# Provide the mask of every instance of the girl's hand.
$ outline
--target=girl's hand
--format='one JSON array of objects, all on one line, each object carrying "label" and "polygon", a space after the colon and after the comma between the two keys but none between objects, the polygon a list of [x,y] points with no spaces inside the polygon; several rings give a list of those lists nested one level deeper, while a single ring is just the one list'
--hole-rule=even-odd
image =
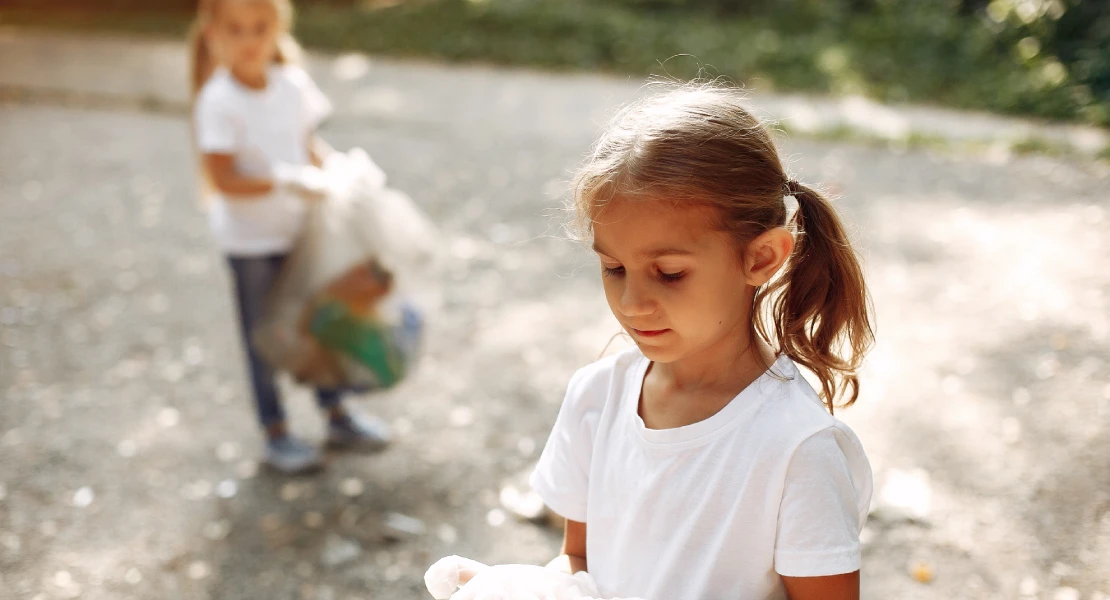
[{"label": "girl's hand", "polygon": [[285,164],[276,164],[271,172],[275,187],[292,191],[307,200],[312,201],[323,199],[328,194],[328,176],[321,168],[311,165],[297,166]]}]

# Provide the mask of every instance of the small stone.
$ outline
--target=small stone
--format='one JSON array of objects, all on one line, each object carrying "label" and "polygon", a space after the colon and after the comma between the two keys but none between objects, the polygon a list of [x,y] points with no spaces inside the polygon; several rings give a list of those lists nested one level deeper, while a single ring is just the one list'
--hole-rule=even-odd
[{"label": "small stone", "polygon": [[305,526],[311,529],[318,529],[323,526],[324,519],[323,515],[317,511],[309,511],[304,514],[303,519]]},{"label": "small stone", "polygon": [[73,583],[72,575],[67,571],[63,570],[55,573],[53,579],[54,585],[60,588],[65,588],[70,587]]},{"label": "small stone", "polygon": [[341,481],[339,488],[341,494],[351,498],[360,496],[364,491],[365,487],[363,483],[359,478],[349,477]]},{"label": "small stone", "polygon": [[321,556],[321,563],[325,566],[331,568],[356,559],[361,554],[361,547],[357,542],[345,539],[333,534],[328,534],[325,540],[325,546]]},{"label": "small stone", "polygon": [[121,457],[128,458],[134,457],[137,453],[137,445],[133,440],[123,439],[117,445],[117,452]]},{"label": "small stone", "polygon": [[191,563],[187,569],[187,574],[190,579],[197,580],[207,579],[211,574],[211,568],[207,562],[198,560]]},{"label": "small stone", "polygon": [[934,577],[934,573],[932,567],[928,564],[924,562],[918,562],[911,568],[911,573],[914,580],[920,583],[928,583],[932,581]]},{"label": "small stone", "polygon": [[1080,594],[1077,589],[1070,587],[1058,587],[1053,594],[1053,600],[1080,600]]},{"label": "small stone", "polygon": [[292,502],[299,498],[301,494],[300,486],[295,483],[290,482],[283,485],[280,491],[280,498],[286,502]]},{"label": "small stone", "polygon": [[423,535],[426,531],[426,526],[420,519],[399,513],[392,512],[386,514],[384,523],[386,530],[387,537],[394,539],[400,539],[404,537]]},{"label": "small stone", "polygon": [[192,500],[202,500],[210,496],[213,491],[213,485],[208,481],[202,479],[185,486],[182,492],[183,496]]},{"label": "small stone", "polygon": [[157,414],[157,421],[159,425],[165,428],[171,428],[176,426],[180,421],[180,414],[178,410],[170,407],[165,407]]},{"label": "small stone", "polygon": [[237,494],[238,486],[234,480],[226,479],[219,483],[216,488],[216,495],[221,498],[226,499],[232,498]]},{"label": "small stone", "polygon": [[124,581],[131,585],[136,585],[142,581],[143,577],[139,569],[133,567],[128,569],[124,576]]},{"label": "small stone", "polygon": [[222,462],[226,463],[231,462],[239,458],[240,452],[238,444],[231,442],[222,442],[217,448],[217,458]]},{"label": "small stone", "polygon": [[487,523],[493,527],[499,527],[505,523],[506,519],[506,515],[504,511],[500,509],[492,509],[487,514]]},{"label": "small stone", "polygon": [[242,460],[236,466],[235,471],[237,476],[241,479],[246,480],[254,478],[257,474],[259,469],[257,461],[249,460]]},{"label": "small stone", "polygon": [[85,508],[91,505],[95,498],[95,494],[91,488],[87,486],[79,488],[74,495],[72,503],[76,507],[81,508]]},{"label": "small stone", "polygon": [[226,538],[230,531],[230,521],[226,520],[213,521],[206,524],[203,529],[203,533],[206,538],[213,541],[221,540]]},{"label": "small stone", "polygon": [[202,348],[198,345],[190,345],[186,347],[183,356],[184,361],[187,365],[196,367],[204,361],[204,353]]},{"label": "small stone", "polygon": [[449,417],[451,424],[457,427],[465,427],[471,425],[474,420],[474,412],[472,408],[468,407],[456,407],[450,411]]},{"label": "small stone", "polygon": [[449,545],[456,543],[458,536],[456,528],[449,524],[441,524],[437,529],[437,536],[442,543]]}]

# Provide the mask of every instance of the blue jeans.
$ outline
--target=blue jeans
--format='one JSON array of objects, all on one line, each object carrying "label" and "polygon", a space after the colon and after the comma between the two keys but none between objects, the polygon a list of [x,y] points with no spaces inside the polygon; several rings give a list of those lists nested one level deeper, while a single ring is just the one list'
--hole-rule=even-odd
[{"label": "blue jeans", "polygon": [[[278,278],[287,255],[279,254],[257,257],[228,257],[236,293],[240,326],[247,357],[252,387],[260,423],[264,427],[285,421],[285,416],[272,369],[256,352],[251,341],[254,329],[260,322],[269,294]],[[319,390],[315,391],[318,403],[323,410],[331,408],[341,403],[342,393],[336,390]]]}]

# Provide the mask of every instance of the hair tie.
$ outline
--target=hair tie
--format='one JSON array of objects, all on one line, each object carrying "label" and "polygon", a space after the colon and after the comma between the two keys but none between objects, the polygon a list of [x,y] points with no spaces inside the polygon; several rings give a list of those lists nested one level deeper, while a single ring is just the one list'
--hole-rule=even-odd
[{"label": "hair tie", "polygon": [[783,192],[784,196],[797,196],[801,191],[801,184],[795,180],[791,179],[786,181],[783,185]]}]

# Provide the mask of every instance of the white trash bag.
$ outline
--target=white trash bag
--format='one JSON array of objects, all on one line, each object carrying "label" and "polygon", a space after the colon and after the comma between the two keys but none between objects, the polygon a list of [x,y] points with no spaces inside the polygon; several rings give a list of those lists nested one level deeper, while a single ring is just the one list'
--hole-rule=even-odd
[{"label": "white trash bag", "polygon": [[404,193],[385,187],[385,173],[359,148],[346,153],[332,153],[323,165],[328,190],[325,198],[312,204],[300,238],[271,294],[264,318],[251,343],[274,368],[286,371],[303,383],[326,389],[378,389],[392,387],[405,376],[417,353],[423,330],[423,316],[398,290],[398,276],[429,262],[434,255],[436,233],[433,225]]},{"label": "white trash bag", "polygon": [[590,575],[583,571],[572,575],[550,568],[528,565],[508,565],[488,566],[473,560],[457,556],[449,556],[439,560],[429,568],[424,577],[427,589],[436,600],[601,600],[596,584]]}]

